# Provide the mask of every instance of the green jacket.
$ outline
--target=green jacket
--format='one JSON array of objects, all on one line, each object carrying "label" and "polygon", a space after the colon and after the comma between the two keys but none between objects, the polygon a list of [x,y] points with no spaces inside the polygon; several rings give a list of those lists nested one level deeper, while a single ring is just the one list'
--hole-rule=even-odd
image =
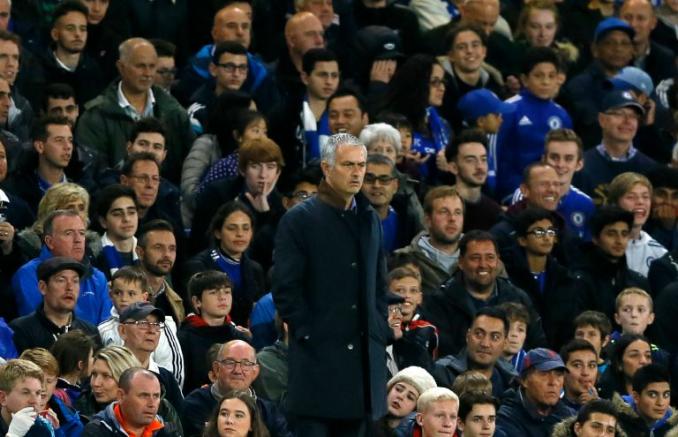
[{"label": "green jacket", "polygon": [[[109,167],[113,167],[126,157],[126,144],[133,129],[134,121],[118,104],[117,92],[119,82],[117,81],[106,88],[103,93],[85,105],[85,111],[79,119],[76,130],[76,138],[78,142],[89,145],[97,149]],[[190,148],[194,137],[186,111],[171,95],[157,87],[152,87],[155,100],[153,115],[164,123],[166,130],[166,142],[167,156],[163,164],[162,175],[176,183],[180,180],[182,163]]]}]

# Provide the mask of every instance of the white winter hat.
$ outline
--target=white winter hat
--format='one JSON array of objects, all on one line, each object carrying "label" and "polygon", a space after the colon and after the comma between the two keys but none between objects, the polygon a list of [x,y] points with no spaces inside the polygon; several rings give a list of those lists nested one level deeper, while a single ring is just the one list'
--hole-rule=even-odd
[{"label": "white winter hat", "polygon": [[410,366],[400,371],[387,382],[387,392],[398,382],[402,382],[412,385],[417,391],[420,396],[425,391],[430,388],[436,387],[437,385],[433,377],[423,368],[416,366]]}]

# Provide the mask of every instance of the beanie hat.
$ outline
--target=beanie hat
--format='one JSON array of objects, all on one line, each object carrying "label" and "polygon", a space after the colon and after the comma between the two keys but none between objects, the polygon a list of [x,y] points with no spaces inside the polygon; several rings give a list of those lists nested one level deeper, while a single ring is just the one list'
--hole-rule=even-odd
[{"label": "beanie hat", "polygon": [[397,383],[402,382],[409,384],[415,388],[420,395],[428,389],[438,386],[437,385],[433,377],[423,368],[416,366],[410,366],[400,371],[387,382],[387,392]]}]

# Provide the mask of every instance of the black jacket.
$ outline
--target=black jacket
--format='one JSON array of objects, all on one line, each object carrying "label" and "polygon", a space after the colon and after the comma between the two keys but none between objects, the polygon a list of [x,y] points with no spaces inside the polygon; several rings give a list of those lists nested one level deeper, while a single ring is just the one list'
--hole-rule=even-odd
[{"label": "black jacket", "polygon": [[48,50],[42,58],[41,61],[44,76],[43,89],[47,84],[56,83],[65,83],[69,85],[74,89],[76,101],[83,107],[85,103],[93,99],[102,92],[108,83],[102,80],[103,73],[98,63],[86,52],[81,53],[80,60],[75,70],[71,72],[65,69],[59,65],[52,50]]},{"label": "black jacket", "polygon": [[93,325],[86,321],[73,317],[68,329],[58,327],[45,316],[42,302],[39,306],[33,313],[17,318],[10,323],[10,327],[14,330],[14,342],[17,349],[20,353],[28,348],[42,347],[49,350],[55,342],[59,335],[72,330],[79,329],[94,339],[96,344],[101,344],[101,340],[97,328]]},{"label": "black jacket", "polygon": [[220,326],[208,326],[201,317],[195,314],[189,314],[184,321],[177,333],[184,359],[185,369],[184,393],[189,393],[204,384],[209,384],[208,372],[211,368],[211,364],[207,360],[207,353],[210,347],[216,343],[223,344],[229,341],[237,339],[248,341],[246,337],[236,329],[232,323],[226,322]]},{"label": "black jacket", "polygon": [[614,263],[593,243],[584,243],[580,260],[573,268],[575,277],[583,282],[585,286],[581,288],[578,298],[580,307],[603,312],[610,320],[614,320],[615,300],[618,294],[624,289],[630,287],[638,287],[644,290],[649,290],[648,280],[635,271],[628,269],[625,255]]},{"label": "black jacket", "polygon": [[651,263],[648,274],[648,280],[650,284],[650,290],[648,290],[653,296],[656,299],[667,286],[678,279],[678,247],[673,252],[669,252],[665,254]]},{"label": "black jacket", "polygon": [[552,256],[548,257],[545,271],[546,277],[543,292],[539,291],[539,283],[534,278],[527,264],[527,257],[522,249],[522,254],[514,257],[503,258],[506,270],[512,283],[526,292],[538,313],[542,316],[542,322],[548,343],[553,350],[559,350],[571,337],[573,330],[572,321],[583,309],[578,307],[576,296],[583,284],[576,278]]},{"label": "black jacket", "polygon": [[291,413],[320,418],[345,419],[362,419],[367,415],[378,418],[386,414],[386,346],[394,336],[387,322],[385,270],[381,223],[376,213],[363,197],[355,197],[356,209],[344,210],[344,203],[326,182],[322,180],[317,196],[291,208],[281,220],[276,238],[273,298],[280,316],[289,324],[289,358],[288,409]]},{"label": "black jacket", "polygon": [[[465,335],[472,323],[476,312],[474,304],[464,285],[463,272],[458,272],[455,276],[443,284],[441,295],[429,295],[424,299],[423,309],[427,319],[439,329],[440,343],[439,352],[441,356],[458,354],[466,345]],[[525,349],[546,345],[546,338],[542,326],[541,316],[537,313],[530,299],[526,293],[503,278],[497,278],[495,291],[490,299],[486,302],[489,307],[506,302],[516,302],[525,305],[530,312],[531,322],[528,329]]]}]

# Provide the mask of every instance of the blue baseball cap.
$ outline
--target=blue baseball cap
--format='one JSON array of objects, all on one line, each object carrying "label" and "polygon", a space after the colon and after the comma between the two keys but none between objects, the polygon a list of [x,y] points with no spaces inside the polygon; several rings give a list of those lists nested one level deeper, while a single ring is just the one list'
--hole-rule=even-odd
[{"label": "blue baseball cap", "polygon": [[654,86],[651,77],[644,71],[636,67],[628,66],[620,70],[618,74],[613,77],[610,81],[614,89],[619,90],[632,90],[649,96],[654,89]]},{"label": "blue baseball cap", "polygon": [[629,91],[618,90],[614,90],[607,93],[602,100],[601,112],[606,112],[613,109],[628,107],[632,108],[638,111],[641,115],[645,115],[645,109],[633,96]]},{"label": "blue baseball cap", "polygon": [[523,367],[521,373],[524,376],[529,370],[534,369],[545,372],[558,369],[566,370],[566,367],[560,356],[555,352],[549,349],[543,348],[536,348],[529,351],[523,360]]},{"label": "blue baseball cap", "polygon": [[594,33],[594,42],[598,42],[610,32],[616,30],[622,31],[628,34],[631,39],[633,40],[635,33],[634,29],[625,21],[615,17],[611,17],[605,19],[598,23]]},{"label": "blue baseball cap", "polygon": [[468,122],[474,122],[479,118],[491,114],[506,114],[514,112],[516,108],[514,105],[503,102],[499,99],[495,93],[487,89],[481,88],[467,93],[459,100],[457,107],[464,119]]}]

